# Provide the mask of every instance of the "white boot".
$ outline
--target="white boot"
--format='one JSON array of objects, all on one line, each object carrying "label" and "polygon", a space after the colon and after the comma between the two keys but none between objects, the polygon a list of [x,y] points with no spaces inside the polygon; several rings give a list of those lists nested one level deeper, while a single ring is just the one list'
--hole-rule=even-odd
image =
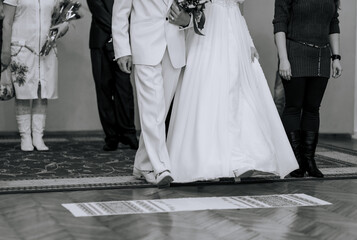
[{"label": "white boot", "polygon": [[48,151],[49,149],[45,144],[43,140],[43,134],[45,126],[46,116],[45,114],[33,114],[32,117],[32,143],[35,148],[39,151]]},{"label": "white boot", "polygon": [[33,144],[32,146],[31,131],[31,116],[30,114],[27,114],[23,115],[17,115],[16,117],[19,131],[21,138],[21,150],[24,151],[33,151],[34,149]]}]

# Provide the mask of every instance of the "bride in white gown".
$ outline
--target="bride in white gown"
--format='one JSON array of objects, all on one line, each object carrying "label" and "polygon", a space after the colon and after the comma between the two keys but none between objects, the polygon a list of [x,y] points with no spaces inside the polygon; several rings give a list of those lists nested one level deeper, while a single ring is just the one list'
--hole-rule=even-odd
[{"label": "bride in white gown", "polygon": [[167,140],[167,144],[171,162],[171,171],[175,182],[188,182],[215,179],[225,177],[238,177],[245,173],[255,170],[272,173],[278,175],[282,178],[299,167],[297,163],[287,138],[273,100],[264,75],[258,60],[251,61],[251,50],[254,46],[245,21],[239,9],[239,3],[245,0],[213,0],[205,8],[206,20],[204,31],[205,36],[200,36],[189,30],[187,37],[187,64],[176,93]]}]

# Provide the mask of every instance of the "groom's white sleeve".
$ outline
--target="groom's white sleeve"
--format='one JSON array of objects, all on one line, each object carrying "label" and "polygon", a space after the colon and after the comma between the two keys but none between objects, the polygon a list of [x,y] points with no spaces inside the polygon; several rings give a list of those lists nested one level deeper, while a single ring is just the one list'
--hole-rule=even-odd
[{"label": "groom's white sleeve", "polygon": [[129,25],[129,18],[132,8],[132,4],[133,0],[115,0],[113,5],[112,22],[112,32],[114,49],[115,55],[115,59],[125,56],[131,55],[130,39],[129,30],[130,26]]}]

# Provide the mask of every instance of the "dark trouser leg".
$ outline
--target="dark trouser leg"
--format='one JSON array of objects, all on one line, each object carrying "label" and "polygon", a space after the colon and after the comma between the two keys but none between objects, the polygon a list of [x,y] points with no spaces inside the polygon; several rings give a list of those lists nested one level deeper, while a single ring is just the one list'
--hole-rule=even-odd
[{"label": "dark trouser leg", "polygon": [[[2,35],[3,24],[3,21],[1,18],[0,23],[0,46],[2,46],[3,39],[2,41],[3,38]],[[2,48],[2,47],[0,47],[0,54],[1,56]]]},{"label": "dark trouser leg", "polygon": [[317,168],[315,160],[315,153],[318,140],[319,125],[320,125],[319,111],[323,96],[327,86],[328,80],[327,78],[308,78],[307,82],[304,101],[303,107],[303,111],[301,123],[302,137],[302,156],[307,164],[307,171],[310,176],[322,178],[324,176],[318,168]]},{"label": "dark trouser leg", "polygon": [[107,58],[104,54],[102,49],[91,49],[91,55],[92,67],[93,75],[95,83],[97,99],[98,110],[100,119],[105,135],[105,142],[115,148],[119,141],[118,130],[115,110],[115,106],[113,98],[113,78],[111,68],[111,63],[107,59]]},{"label": "dark trouser leg", "polygon": [[306,81],[304,78],[292,78],[290,81],[284,80],[283,79],[283,83],[285,92],[285,108],[282,116],[282,120],[290,143],[292,147],[295,156],[300,168],[290,173],[291,177],[304,177],[306,170],[306,166],[305,162],[301,159],[301,145],[300,126],[301,114],[303,103],[305,91]]},{"label": "dark trouser leg", "polygon": [[165,120],[165,132],[167,138],[167,136],[170,123],[172,110],[173,106],[173,104],[174,98],[170,105],[170,107]]},{"label": "dark trouser leg", "polygon": [[129,145],[133,149],[138,149],[138,141],[136,135],[136,131],[134,121],[134,102],[133,89],[130,80],[130,75],[125,73],[120,70],[116,62],[112,62],[112,70],[114,78],[114,100],[116,116],[118,128],[120,136],[120,141],[125,144]]}]

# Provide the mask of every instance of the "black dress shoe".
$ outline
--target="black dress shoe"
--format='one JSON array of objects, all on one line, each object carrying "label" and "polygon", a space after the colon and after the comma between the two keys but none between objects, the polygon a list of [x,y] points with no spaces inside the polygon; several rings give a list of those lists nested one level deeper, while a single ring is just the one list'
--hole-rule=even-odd
[{"label": "black dress shoe", "polygon": [[118,144],[119,143],[107,143],[103,146],[103,150],[106,151],[113,151],[117,150]]},{"label": "black dress shoe", "polygon": [[138,149],[138,141],[136,135],[132,134],[133,135],[124,135],[120,136],[120,142],[125,145],[129,145],[131,149],[136,150]]}]

